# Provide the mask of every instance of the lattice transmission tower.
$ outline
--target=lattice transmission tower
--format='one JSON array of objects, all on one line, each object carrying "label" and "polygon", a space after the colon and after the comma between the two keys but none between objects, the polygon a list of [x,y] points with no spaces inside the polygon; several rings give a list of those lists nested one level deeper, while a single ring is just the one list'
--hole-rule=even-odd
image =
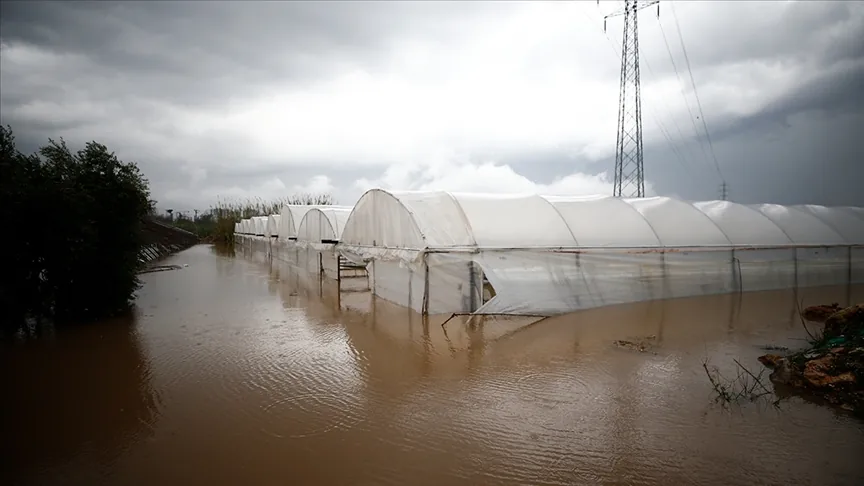
[{"label": "lattice transmission tower", "polygon": [[606,20],[611,17],[623,16],[624,20],[621,61],[618,122],[613,196],[618,197],[645,197],[642,131],[642,121],[638,27],[638,11],[656,5],[659,18],[659,0],[645,1],[625,0],[623,9],[604,16],[604,33],[606,29]]}]

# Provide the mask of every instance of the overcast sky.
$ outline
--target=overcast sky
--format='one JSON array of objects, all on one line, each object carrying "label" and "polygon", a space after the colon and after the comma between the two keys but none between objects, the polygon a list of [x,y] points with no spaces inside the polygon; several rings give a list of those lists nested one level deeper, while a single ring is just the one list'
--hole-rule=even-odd
[{"label": "overcast sky", "polygon": [[[13,126],[21,150],[31,151],[51,138],[63,137],[74,147],[95,139],[141,167],[161,208],[206,209],[218,198],[277,197],[305,191],[332,193],[341,204],[351,204],[369,187],[489,192],[535,192],[549,194],[611,194],[616,133],[622,17],[610,19],[604,35],[602,16],[618,9],[624,2],[383,2],[337,1],[265,3],[241,2],[4,2],[0,4],[0,122]],[[848,1],[675,2],[640,12],[645,172],[650,193],[701,200],[718,199],[720,181],[699,115],[698,96],[718,164],[734,201],[864,206],[864,150],[864,3]],[[682,37],[695,83],[695,94],[682,47]]]}]

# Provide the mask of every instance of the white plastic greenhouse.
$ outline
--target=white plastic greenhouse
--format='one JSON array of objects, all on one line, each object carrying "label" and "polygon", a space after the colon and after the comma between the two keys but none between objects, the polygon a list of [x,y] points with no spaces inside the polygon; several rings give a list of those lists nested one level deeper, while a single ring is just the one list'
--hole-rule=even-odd
[{"label": "white plastic greenhouse", "polygon": [[270,237],[278,237],[278,229],[281,219],[281,215],[275,214],[267,217],[266,226],[264,235],[269,238]]},{"label": "white plastic greenhouse", "polygon": [[340,279],[340,259],[336,246],[351,212],[351,207],[316,207],[307,211],[301,220],[297,230],[297,237],[294,243],[296,254],[295,260],[298,267],[304,268],[308,271],[320,273],[334,279]]},{"label": "white plastic greenhouse", "polygon": [[312,209],[346,209],[351,210],[352,206],[322,205],[284,205],[280,212],[280,220],[278,232],[278,236],[280,240],[295,240],[297,237],[297,232],[305,214]]},{"label": "white plastic greenhouse", "polygon": [[346,223],[352,211],[351,207],[322,207],[320,208],[314,208],[306,212],[299,226],[297,233],[297,239],[298,243],[302,242],[314,245],[331,245],[337,243],[341,236]]},{"label": "white plastic greenhouse", "polygon": [[252,218],[252,235],[263,237],[265,235],[267,223],[267,216],[257,216]]},{"label": "white plastic greenhouse", "polygon": [[812,286],[864,283],[864,211],[860,208],[832,208],[817,206],[742,205],[723,201],[689,203],[665,197],[622,199],[610,197],[548,197],[533,195],[490,195],[437,192],[395,192],[373,189],[363,195],[345,224],[338,250],[348,259],[369,264],[371,287],[378,296],[425,313],[475,312],[489,314],[554,315],[598,306],[667,298]]}]

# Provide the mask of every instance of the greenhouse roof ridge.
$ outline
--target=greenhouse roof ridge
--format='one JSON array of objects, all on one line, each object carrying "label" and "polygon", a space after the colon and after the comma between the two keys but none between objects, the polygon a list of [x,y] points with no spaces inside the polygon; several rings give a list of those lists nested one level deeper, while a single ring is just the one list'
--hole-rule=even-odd
[{"label": "greenhouse roof ridge", "polygon": [[535,194],[465,193],[442,191],[391,191],[375,188],[363,194],[346,222],[341,241],[344,245],[414,250],[445,250],[449,248],[510,248],[514,249],[604,247],[612,248],[645,247],[731,247],[835,246],[864,245],[864,212],[861,208],[756,204],[747,205],[726,201],[687,202],[664,196],[630,199],[623,199],[602,195],[578,196],[544,196]]}]

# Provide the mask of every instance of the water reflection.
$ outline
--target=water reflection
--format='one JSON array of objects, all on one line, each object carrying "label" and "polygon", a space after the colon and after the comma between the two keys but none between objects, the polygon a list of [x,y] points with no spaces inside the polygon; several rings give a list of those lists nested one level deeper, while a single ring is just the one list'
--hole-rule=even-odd
[{"label": "water reflection", "polygon": [[[236,258],[222,256],[200,246],[175,256],[170,263],[189,264],[181,270],[148,275],[139,300],[142,311],[132,342],[137,342],[142,376],[127,380],[154,397],[135,432],[105,414],[79,416],[81,430],[68,432],[55,416],[46,425],[36,407],[19,407],[20,430],[34,429],[41,441],[55,434],[70,452],[20,464],[15,473],[29,483],[45,484],[63,475],[114,484],[447,484],[855,484],[861,477],[860,444],[864,442],[864,425],[844,415],[793,398],[779,410],[749,405],[730,413],[715,408],[700,363],[706,358],[728,370],[734,357],[755,368],[763,344],[798,346],[805,335],[795,314],[796,296],[787,291],[636,304],[582,312],[535,323],[515,319],[453,320],[442,329],[443,316],[424,317],[361,292],[339,293],[333,282],[313,280],[287,265],[238,246]],[[64,384],[88,373],[63,370],[63,382],[31,374],[5,388],[6,396],[24,394],[33,381],[51,384],[51,396],[29,402],[76,400],[76,392],[104,402],[112,389],[71,387]],[[98,461],[81,437],[90,428],[112,429],[111,457]],[[80,332],[71,337],[75,353],[85,355],[103,344],[97,333]],[[656,335],[656,347],[644,353],[614,347],[613,341]],[[807,304],[842,299],[846,289],[815,289],[797,296]],[[41,353],[21,350],[14,363],[18,370],[40,365]],[[101,374],[119,359],[104,353]],[[856,287],[853,299],[864,300],[864,291]]]},{"label": "water reflection", "polygon": [[3,371],[2,451],[4,484],[50,484],[55,483],[96,484],[111,476],[118,461],[128,449],[152,436],[162,403],[161,397],[151,386],[152,371],[139,342],[134,316],[73,328],[61,328],[35,339],[0,343],[0,367]]}]

